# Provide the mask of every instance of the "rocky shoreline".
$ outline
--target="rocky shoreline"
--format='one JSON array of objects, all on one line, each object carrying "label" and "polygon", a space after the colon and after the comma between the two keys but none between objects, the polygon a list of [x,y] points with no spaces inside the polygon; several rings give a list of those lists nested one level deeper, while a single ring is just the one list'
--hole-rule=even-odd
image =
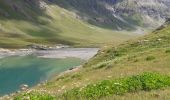
[{"label": "rocky shoreline", "polygon": [[0,58],[2,58],[12,56],[23,56],[30,55],[37,50],[31,49],[12,49],[14,50],[0,48]]},{"label": "rocky shoreline", "polygon": [[[45,50],[29,49],[12,49],[14,50],[0,48],[0,58],[14,56],[24,56],[31,55],[44,58],[58,58],[60,59],[70,57],[80,58],[84,60],[88,60],[94,56],[98,52],[98,48],[63,48],[51,49]],[[76,67],[71,68],[66,71],[62,72],[54,77],[59,77],[65,74],[73,72],[78,71],[83,67],[81,65]],[[20,90],[15,93],[9,94],[11,95],[6,95],[2,97],[0,97],[0,100],[3,99],[3,100],[5,99],[9,99],[15,95],[21,92],[23,87],[22,86],[21,90]],[[26,90],[30,91],[32,89],[28,89],[24,87],[24,91]],[[47,81],[42,82],[44,83],[39,83],[42,84],[43,84],[47,82]],[[39,85],[38,83],[37,87]],[[26,85],[25,83],[24,86]]]},{"label": "rocky shoreline", "polygon": [[63,45],[59,45],[52,47],[47,46],[43,45],[37,45],[33,44],[35,45],[28,45],[27,48],[19,49],[10,49],[0,48],[0,58],[11,56],[23,56],[30,55],[36,52],[37,51],[42,50],[40,51],[45,50],[43,51],[52,50],[56,50],[62,48],[67,48],[70,46]]},{"label": "rocky shoreline", "polygon": [[0,58],[2,58],[12,56],[25,56],[30,55],[39,57],[44,58],[55,58],[62,59],[70,57],[79,58],[86,60],[90,59],[92,57],[97,53],[98,49],[99,48],[64,48],[48,49],[44,50],[30,49],[12,49],[14,50],[0,48]]}]

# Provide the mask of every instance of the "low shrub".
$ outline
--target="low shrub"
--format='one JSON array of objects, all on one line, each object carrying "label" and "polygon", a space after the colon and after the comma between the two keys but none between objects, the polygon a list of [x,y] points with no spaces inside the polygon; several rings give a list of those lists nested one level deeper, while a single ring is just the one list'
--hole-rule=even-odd
[{"label": "low shrub", "polygon": [[136,59],[135,58],[134,62],[138,62],[140,60]]},{"label": "low shrub", "polygon": [[107,67],[107,65],[111,62],[107,61],[103,61],[105,62],[102,62],[98,64],[93,66],[94,69],[101,69],[105,67]]},{"label": "low shrub", "polygon": [[148,61],[150,61],[156,59],[154,56],[149,56],[145,59]]},{"label": "low shrub", "polygon": [[69,78],[73,79],[77,79],[75,78],[80,79],[81,79],[81,74],[77,73],[70,76],[72,77]]},{"label": "low shrub", "polygon": [[36,92],[27,93],[23,93],[15,97],[14,100],[54,100],[58,99],[73,100],[96,100],[103,97],[108,96],[110,96],[114,94],[117,95],[122,95],[126,93],[142,91],[147,91],[159,89],[163,88],[168,87],[170,86],[170,76],[164,75],[162,75],[158,73],[149,73],[147,72],[140,75],[136,75],[129,77],[113,80],[104,80],[95,84],[90,84],[84,87],[80,88],[75,88],[64,93],[61,96],[57,97],[57,98],[51,95],[46,93]]},{"label": "low shrub", "polygon": [[64,93],[61,97],[67,98],[69,97],[73,97],[77,99],[83,98],[87,100],[94,100],[105,96],[109,96],[114,94],[117,95],[122,95],[125,93],[132,92],[136,92],[141,90],[146,91],[148,91],[156,89],[161,89],[161,88],[170,86],[170,77],[165,75],[163,75],[156,73],[143,73],[143,74],[130,77],[114,80],[105,80],[100,82],[96,84],[91,84],[83,88],[79,88],[73,89]]},{"label": "low shrub", "polygon": [[106,65],[106,69],[109,69],[113,67],[113,63],[110,63]]},{"label": "low shrub", "polygon": [[14,100],[56,100],[56,97],[53,96],[49,94],[45,93],[36,92],[32,92],[30,93],[23,93],[15,97],[14,96]]},{"label": "low shrub", "polygon": [[169,49],[164,52],[166,53],[170,53],[170,49]]}]

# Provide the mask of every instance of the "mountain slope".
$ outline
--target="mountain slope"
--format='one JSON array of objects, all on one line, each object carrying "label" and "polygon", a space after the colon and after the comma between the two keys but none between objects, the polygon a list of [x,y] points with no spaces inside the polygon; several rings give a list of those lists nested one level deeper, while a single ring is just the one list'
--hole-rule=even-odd
[{"label": "mountain slope", "polygon": [[35,44],[43,44],[48,45],[65,44],[75,46],[99,46],[107,43],[111,44],[112,43],[117,44],[123,41],[131,38],[138,35],[131,32],[127,32],[124,30],[137,30],[137,33],[144,33],[144,30],[152,29],[161,25],[168,16],[170,11],[169,8],[170,5],[168,0],[139,0],[141,1],[133,0],[79,0],[32,0],[1,0],[0,3],[0,47],[7,48],[25,47],[26,45]]},{"label": "mountain slope", "polygon": [[[111,46],[105,47],[99,51],[97,55],[84,65],[84,67],[66,74],[58,76],[49,82],[46,83],[35,88],[34,92],[28,93],[23,92],[15,98],[23,98],[23,95],[29,96],[33,97],[44,92],[39,91],[46,91],[46,93],[53,95],[53,97],[65,100],[69,98],[69,99],[73,100],[78,99],[85,100],[90,97],[86,97],[87,95],[92,96],[93,99],[102,100],[112,100],[113,98],[116,100],[124,100],[125,97],[126,100],[130,100],[134,99],[139,100],[143,99],[146,100],[156,100],[169,99],[170,97],[169,95],[170,91],[169,87],[170,83],[170,71],[169,73],[170,65],[170,19],[166,23],[152,33],[143,37],[133,40],[128,41],[118,46]],[[113,90],[110,86],[114,86]],[[120,93],[122,95],[116,95]],[[120,84],[124,84],[123,86]]]},{"label": "mountain slope", "polygon": [[60,7],[55,4],[48,2],[50,1],[42,0],[26,0],[22,1],[18,0],[12,1],[14,0],[1,0],[0,3],[0,36],[0,47],[23,47],[27,45],[35,43],[42,44],[64,44],[78,46],[98,46],[104,43],[110,43],[114,42],[118,43],[124,40],[128,39],[132,37],[132,35],[122,33],[114,32],[113,31],[100,28],[90,25],[89,24],[78,19],[77,19],[75,14]]},{"label": "mountain slope", "polygon": [[120,0],[85,0],[87,1],[81,0],[68,0],[70,1],[64,0],[51,0],[51,1],[56,3],[62,7],[76,12],[80,17],[80,18],[85,20],[94,25],[107,28],[119,30],[134,30],[139,27],[143,27],[148,28],[148,27],[153,28],[157,27],[164,22],[166,18],[170,16],[170,2],[167,0]]},{"label": "mountain slope", "polygon": [[[91,84],[95,86],[95,84],[100,84],[101,80],[112,80],[131,76],[140,74],[144,72],[155,72],[163,74],[170,75],[169,68],[170,70],[170,62],[169,64],[170,56],[170,20],[168,20],[165,24],[152,33],[143,37],[133,40],[128,41],[118,46],[109,46],[102,49],[104,50],[99,51],[99,53],[86,64],[84,66],[80,71],[74,72],[61,77],[56,78],[54,81],[48,83],[45,87],[45,89],[42,85],[43,89],[53,91],[57,91],[54,89],[60,89],[58,90],[64,91],[71,88],[80,87],[80,92],[84,88],[86,89],[86,84]],[[125,98],[128,100],[131,100],[132,98],[136,98],[140,100],[142,98],[146,100],[150,100],[155,98],[154,96],[149,96],[152,95],[159,95],[157,98],[159,100],[164,98],[170,98],[166,93],[169,94],[170,92],[169,88],[165,88],[165,90],[154,90],[148,93],[149,92],[141,92],[137,90],[133,93],[129,93],[122,96],[113,95],[113,96],[108,95],[107,99],[111,100],[115,97],[115,100],[119,100]],[[94,89],[91,89],[95,91],[87,92],[90,94],[90,93],[94,93],[98,94],[101,91],[96,91]],[[77,95],[73,95],[72,94],[72,90],[70,94],[69,96],[69,91],[67,96],[70,97],[70,95],[74,98],[75,96],[77,99]],[[74,89],[73,90],[73,94],[78,90]],[[62,89],[62,86],[66,87],[64,88],[66,89]],[[152,84],[153,86],[152,82],[147,84]],[[71,84],[74,87],[70,87]],[[105,97],[102,99],[105,100]]]}]

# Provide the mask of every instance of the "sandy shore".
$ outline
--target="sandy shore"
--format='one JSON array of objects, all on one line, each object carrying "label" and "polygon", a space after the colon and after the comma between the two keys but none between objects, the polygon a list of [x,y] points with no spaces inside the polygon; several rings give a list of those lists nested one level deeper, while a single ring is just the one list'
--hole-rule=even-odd
[{"label": "sandy shore", "polygon": [[37,50],[31,49],[13,49],[15,50],[4,49],[0,48],[0,58],[2,58],[12,56],[23,56],[30,55]]},{"label": "sandy shore", "polygon": [[0,58],[12,56],[22,56],[31,55],[44,58],[58,58],[60,59],[70,57],[80,58],[86,60],[90,59],[92,57],[97,53],[98,49],[99,48],[62,48],[50,50],[43,50],[27,49],[20,49],[12,50],[4,49],[0,48]]},{"label": "sandy shore", "polygon": [[34,52],[33,56],[34,55],[35,55],[39,57],[48,58],[58,58],[60,59],[70,57],[80,58],[86,60],[87,60],[91,58],[97,53],[98,49],[96,48],[60,48],[62,49],[50,50],[46,50],[48,51],[41,50]]}]

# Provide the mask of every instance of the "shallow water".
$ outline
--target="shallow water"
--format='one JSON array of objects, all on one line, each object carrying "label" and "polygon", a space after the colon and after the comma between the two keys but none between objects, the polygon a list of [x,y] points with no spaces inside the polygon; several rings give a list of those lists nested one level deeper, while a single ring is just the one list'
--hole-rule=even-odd
[{"label": "shallow water", "polygon": [[10,57],[1,58],[0,61],[0,95],[8,94],[16,91],[19,89],[21,84],[28,84],[30,87],[35,85],[39,83],[40,82],[50,79],[50,77],[51,77],[56,74],[67,70],[73,67],[81,65],[85,61],[78,58],[66,58],[62,59],[52,58],[42,58],[34,56],[12,56]]}]

